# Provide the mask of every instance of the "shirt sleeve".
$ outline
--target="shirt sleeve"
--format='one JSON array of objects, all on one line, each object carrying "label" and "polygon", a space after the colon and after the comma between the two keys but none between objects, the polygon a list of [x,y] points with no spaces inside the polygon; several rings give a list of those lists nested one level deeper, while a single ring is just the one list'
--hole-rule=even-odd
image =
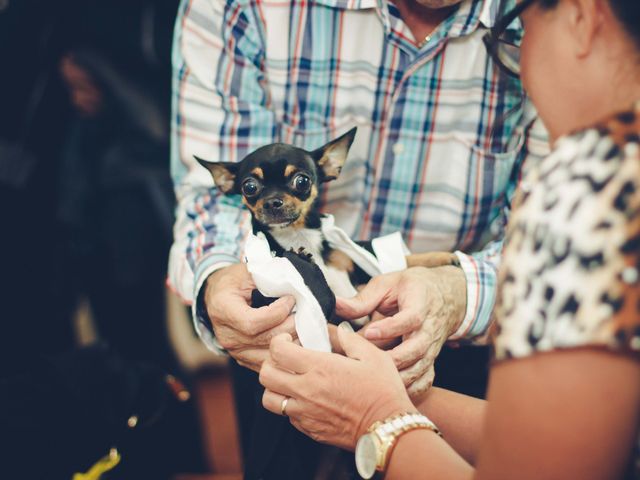
[{"label": "shirt sleeve", "polygon": [[640,156],[636,155],[625,159],[615,154],[623,151],[608,137],[598,140],[599,133],[594,129],[576,139],[565,139],[554,155],[544,161],[539,170],[524,182],[529,186],[521,195],[508,230],[499,282],[501,295],[496,311],[497,321],[495,348],[497,360],[529,356],[537,352],[591,346],[640,354],[640,283],[638,270],[640,266]]},{"label": "shirt sleeve", "polygon": [[193,155],[212,161],[239,161],[248,153],[262,145],[275,142],[276,132],[274,113],[270,108],[263,65],[263,36],[251,5],[244,2],[226,2],[219,0],[182,0],[174,31],[171,166],[177,202],[174,242],[170,250],[168,284],[186,303],[192,306],[196,330],[211,349],[218,350],[210,323],[202,308],[197,308],[196,300],[207,277],[216,269],[239,261],[243,244],[250,229],[250,218],[238,197],[222,195],[214,186],[210,174],[194,160]]},{"label": "shirt sleeve", "polygon": [[517,188],[524,173],[539,163],[549,153],[547,132],[530,103],[526,101],[520,127],[524,136],[523,146],[517,156],[505,193],[505,200],[502,214],[497,216],[490,227],[494,240],[488,242],[482,250],[469,254],[459,251],[455,252],[467,280],[467,305],[465,315],[458,329],[449,339],[450,341],[471,342],[475,344],[485,344],[489,341],[488,334],[492,321],[497,289],[497,272],[501,262],[504,235],[511,211],[511,203]]}]

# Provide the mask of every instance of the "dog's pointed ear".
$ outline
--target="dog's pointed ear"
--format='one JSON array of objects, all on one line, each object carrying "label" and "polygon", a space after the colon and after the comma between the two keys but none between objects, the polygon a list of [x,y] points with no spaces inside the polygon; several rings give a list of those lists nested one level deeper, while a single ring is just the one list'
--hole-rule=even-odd
[{"label": "dog's pointed ear", "polygon": [[332,181],[338,177],[347,158],[347,155],[356,135],[357,128],[356,126],[343,135],[311,153],[316,163],[323,173],[322,182]]},{"label": "dog's pointed ear", "polygon": [[204,160],[194,155],[194,158],[211,173],[216,186],[221,192],[225,194],[233,192],[235,185],[235,180],[239,164],[232,162],[212,162]]}]

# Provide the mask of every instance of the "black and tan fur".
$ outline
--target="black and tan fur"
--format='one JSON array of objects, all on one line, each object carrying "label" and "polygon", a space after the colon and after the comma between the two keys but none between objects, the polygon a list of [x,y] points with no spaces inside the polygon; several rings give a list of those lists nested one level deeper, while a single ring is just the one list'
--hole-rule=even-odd
[{"label": "black and tan fur", "polygon": [[[254,233],[263,232],[276,255],[283,256],[287,251],[302,252],[320,267],[333,291],[340,296],[349,296],[355,293],[354,285],[365,283],[370,278],[348,256],[331,248],[321,235],[321,214],[319,210],[319,191],[322,184],[336,179],[340,174],[356,134],[356,127],[348,132],[314,151],[308,151],[291,145],[276,143],[261,147],[237,163],[225,162],[209,162],[196,157],[200,164],[210,171],[217,187],[223,194],[242,194],[242,201],[251,212]],[[443,265],[458,264],[454,254],[443,252],[410,255],[407,259],[408,265],[433,267]],[[347,281],[351,288],[341,284]],[[367,242],[362,242],[364,247],[368,248]]]}]

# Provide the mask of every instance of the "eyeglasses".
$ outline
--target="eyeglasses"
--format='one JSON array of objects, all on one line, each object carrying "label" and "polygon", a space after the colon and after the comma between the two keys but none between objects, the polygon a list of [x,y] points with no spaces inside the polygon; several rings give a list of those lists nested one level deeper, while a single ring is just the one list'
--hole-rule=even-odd
[{"label": "eyeglasses", "polygon": [[519,4],[499,18],[495,25],[484,35],[483,40],[488,52],[498,67],[510,76],[518,78],[520,74],[520,46],[522,35],[514,33],[514,30],[508,30],[508,27],[536,0],[523,0]]}]

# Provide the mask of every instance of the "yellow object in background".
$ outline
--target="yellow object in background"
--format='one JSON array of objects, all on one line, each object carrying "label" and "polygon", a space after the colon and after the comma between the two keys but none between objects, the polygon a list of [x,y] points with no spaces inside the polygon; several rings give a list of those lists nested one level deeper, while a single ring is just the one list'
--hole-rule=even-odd
[{"label": "yellow object in background", "polygon": [[116,448],[111,448],[109,454],[101,458],[85,473],[75,473],[72,480],[99,480],[103,473],[110,471],[118,465],[121,459],[121,455]]}]

